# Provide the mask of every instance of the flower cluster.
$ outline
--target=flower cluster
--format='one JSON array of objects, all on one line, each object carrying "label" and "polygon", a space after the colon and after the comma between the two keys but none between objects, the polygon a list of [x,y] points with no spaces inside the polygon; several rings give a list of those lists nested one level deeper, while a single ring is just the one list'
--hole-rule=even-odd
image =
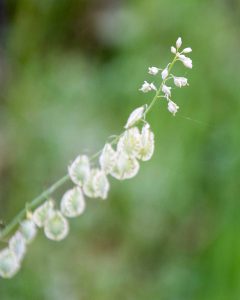
[{"label": "flower cluster", "polygon": [[43,203],[32,212],[27,210],[27,218],[21,222],[18,229],[9,240],[6,248],[0,251],[0,277],[6,278],[10,278],[14,276],[20,268],[21,264],[26,252],[27,247],[33,240],[37,233],[38,229],[43,229],[45,236],[49,239],[55,241],[61,241],[69,234],[69,223],[67,219],[81,216],[85,210],[86,206],[86,198],[96,198],[105,199],[107,198],[110,186],[108,177],[111,176],[119,180],[129,179],[133,177],[138,173],[141,161],[147,161],[151,159],[154,151],[154,135],[149,124],[146,120],[146,116],[158,98],[163,97],[168,101],[168,109],[174,116],[178,109],[178,105],[171,100],[171,91],[172,87],[166,85],[166,80],[173,79],[174,85],[181,88],[188,85],[187,79],[183,77],[177,77],[170,73],[175,61],[181,61],[187,68],[192,68],[192,60],[183,54],[192,52],[191,48],[186,48],[179,52],[182,45],[181,37],[176,41],[176,48],[171,46],[171,51],[175,56],[172,62],[163,69],[155,67],[149,67],[148,74],[155,76],[161,71],[161,77],[162,81],[158,90],[153,83],[144,82],[140,90],[145,93],[155,90],[155,95],[150,105],[144,105],[133,110],[128,119],[124,127],[124,132],[110,143],[105,144],[99,156],[98,163],[93,165],[92,160],[87,155],[81,154],[72,162],[68,168],[68,176],[75,185],[71,189],[65,192],[61,199],[59,207],[56,206],[53,200],[49,199]]},{"label": "flower cluster", "polygon": [[[173,66],[176,61],[181,61],[185,67],[192,69],[192,60],[188,57],[184,55],[193,51],[190,47],[184,48],[181,52],[180,50],[182,43],[182,39],[179,37],[176,42],[176,47],[172,46],[171,51],[175,56],[172,62],[170,63],[163,69],[156,67],[149,67],[148,73],[155,76],[161,71],[162,82],[158,91],[156,87],[153,83],[144,82],[142,86],[139,90],[145,93],[155,89],[157,97],[163,97],[167,100],[169,112],[175,116],[179,108],[177,104],[171,100],[171,91],[172,87],[167,85],[166,83],[169,79],[173,79],[173,82],[175,86],[180,88],[188,85],[188,80],[184,77],[177,77],[170,73]],[[160,92],[162,92],[164,96],[159,96]]]}]

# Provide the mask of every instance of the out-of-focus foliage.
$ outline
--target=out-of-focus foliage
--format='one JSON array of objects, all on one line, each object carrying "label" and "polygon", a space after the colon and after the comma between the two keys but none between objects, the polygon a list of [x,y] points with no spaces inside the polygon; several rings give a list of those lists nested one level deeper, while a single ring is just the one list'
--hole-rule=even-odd
[{"label": "out-of-focus foliage", "polygon": [[[193,47],[193,70],[189,71],[179,66],[175,74],[189,77],[190,88],[174,89],[173,98],[181,108],[175,118],[167,111],[165,102],[158,104],[149,116],[156,138],[156,149],[152,160],[143,164],[139,175],[131,181],[117,182],[111,179],[111,191],[107,202],[88,200],[86,213],[71,222],[71,233],[65,242],[57,243],[46,240],[41,233],[29,250],[20,273],[12,280],[0,280],[0,300],[106,300],[110,299],[213,300],[240,300],[240,212],[239,189],[240,157],[240,136],[239,132],[240,112],[239,82],[240,9],[238,0],[220,0],[216,1],[196,0],[179,1],[139,0],[120,1],[112,0],[79,1],[75,0],[23,0],[1,2],[0,95],[0,218],[7,222],[29,201],[66,172],[67,165],[79,153],[93,153],[100,149],[109,135],[121,132],[129,113],[136,107],[150,101],[150,96],[141,94],[138,89],[144,79],[148,78],[147,67],[154,65],[163,66],[168,62],[171,55],[170,48],[179,35],[183,37],[184,45]],[[54,195],[59,199],[68,186],[67,185]]]}]

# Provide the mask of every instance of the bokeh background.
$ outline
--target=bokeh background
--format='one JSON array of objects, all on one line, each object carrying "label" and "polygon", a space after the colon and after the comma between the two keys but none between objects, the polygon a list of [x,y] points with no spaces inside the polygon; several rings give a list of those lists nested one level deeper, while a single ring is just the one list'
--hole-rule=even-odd
[{"label": "bokeh background", "polygon": [[[108,136],[120,133],[129,114],[133,109],[151,100],[151,95],[141,94],[138,89],[144,80],[152,80],[146,71],[149,66],[165,66],[171,58],[170,47],[181,35],[185,46],[192,46],[193,71],[179,66],[175,73],[189,78],[190,88],[174,89],[173,98],[181,108],[175,118],[166,110],[166,103],[160,101],[148,118],[155,132],[156,150],[152,160],[142,164],[140,172],[134,179],[121,182],[111,179],[111,190],[107,201],[88,200],[86,214],[71,221],[71,233],[64,242],[56,243],[48,240],[40,233],[28,252],[21,271],[11,280],[0,280],[0,300],[108,300],[112,299],[165,300],[240,300],[240,201],[239,197],[240,153],[240,102],[239,91],[240,5],[238,0],[137,0],[20,0],[0,0],[0,219],[6,223],[29,201],[64,174],[69,163],[79,153],[91,154],[101,149]],[[53,195],[58,201],[63,193],[72,184],[67,184]]]}]

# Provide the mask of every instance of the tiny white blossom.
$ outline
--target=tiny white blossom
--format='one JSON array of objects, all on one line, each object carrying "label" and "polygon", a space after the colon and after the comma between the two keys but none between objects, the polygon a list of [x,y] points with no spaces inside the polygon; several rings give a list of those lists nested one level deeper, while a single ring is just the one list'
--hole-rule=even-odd
[{"label": "tiny white blossom", "polygon": [[11,278],[16,274],[20,267],[20,265],[19,261],[13,251],[8,248],[6,248],[0,251],[0,277],[5,278]]},{"label": "tiny white blossom", "polygon": [[144,114],[144,106],[143,106],[136,108],[130,115],[125,126],[123,127],[126,129],[132,126],[142,118]]},{"label": "tiny white blossom", "polygon": [[168,102],[168,108],[169,112],[173,114],[174,117],[177,111],[178,111],[179,107],[177,104],[170,100]]},{"label": "tiny white blossom", "polygon": [[135,157],[139,151],[140,147],[140,133],[138,128],[137,127],[133,127],[128,130],[126,130],[119,140],[117,146],[117,151],[121,151],[126,153],[128,156]]},{"label": "tiny white blossom", "polygon": [[167,78],[168,74],[168,67],[167,67],[162,71],[161,75],[163,80],[165,80]]},{"label": "tiny white blossom", "polygon": [[51,240],[58,241],[63,240],[67,235],[69,231],[69,226],[68,221],[64,217],[60,211],[53,211],[51,214],[51,215],[45,224],[44,228],[44,232],[47,238]]},{"label": "tiny white blossom", "polygon": [[87,180],[88,177],[90,173],[90,165],[88,157],[85,155],[79,155],[69,167],[68,169],[69,175],[72,181],[76,184],[80,186],[82,186],[85,180]]},{"label": "tiny white blossom", "polygon": [[174,75],[173,80],[174,78],[174,83],[177,87],[181,87],[180,88],[185,86],[188,85],[188,81],[187,78],[183,77],[175,77]]},{"label": "tiny white blossom", "polygon": [[150,128],[149,124],[145,124],[142,129],[141,134],[140,143],[141,141],[140,149],[137,155],[137,158],[143,161],[145,161],[150,160],[153,154],[154,150],[154,135]]},{"label": "tiny white blossom", "polygon": [[47,201],[37,208],[36,208],[34,212],[33,211],[32,219],[37,226],[39,227],[43,227],[45,223],[48,219],[51,214],[52,211],[54,206],[53,201],[49,200]]},{"label": "tiny white blossom", "polygon": [[110,144],[106,143],[99,158],[99,163],[101,167],[101,169],[106,173],[104,174],[109,174],[112,170],[116,162],[116,153],[115,151]]},{"label": "tiny white blossom", "polygon": [[165,95],[167,97],[171,96],[171,87],[164,85],[162,87],[162,91]]},{"label": "tiny white blossom", "polygon": [[171,52],[174,54],[178,53],[177,52],[176,48],[172,46],[171,48]]},{"label": "tiny white blossom", "polygon": [[182,40],[181,37],[179,37],[176,42],[176,46],[178,50],[180,48],[182,44]]},{"label": "tiny white blossom", "polygon": [[186,47],[188,48],[183,49],[182,53],[188,53],[192,52],[192,49],[190,47]]},{"label": "tiny white blossom", "polygon": [[27,244],[31,242],[35,237],[37,233],[37,229],[33,221],[33,220],[28,219],[23,221],[20,224],[20,231],[22,234]]},{"label": "tiny white blossom", "polygon": [[146,93],[152,90],[156,90],[155,91],[157,90],[154,84],[152,83],[148,83],[147,81],[143,81],[145,82],[143,83],[141,88],[139,90],[143,92],[144,93]]},{"label": "tiny white blossom", "polygon": [[148,69],[148,73],[152,75],[157,75],[159,71],[159,68],[155,67],[149,67]]},{"label": "tiny white blossom", "polygon": [[84,184],[83,186],[83,190],[86,195],[91,198],[97,198],[99,197],[106,200],[109,189],[109,183],[107,178],[106,175],[103,170],[97,169],[93,169],[92,168],[91,173],[88,179]]},{"label": "tiny white blossom", "polygon": [[112,171],[110,174],[117,179],[121,180],[128,179],[132,178],[133,177],[138,173],[139,169],[139,164],[137,160],[137,159],[128,156],[125,152],[120,151],[118,152],[117,153],[117,162]]},{"label": "tiny white blossom", "polygon": [[26,252],[26,242],[21,232],[19,231],[18,231],[10,238],[9,243],[9,249],[13,251],[13,252],[19,260],[20,261],[22,260]]},{"label": "tiny white blossom", "polygon": [[62,200],[61,201],[61,211],[64,216],[71,218],[71,217],[75,217],[80,215],[84,212],[85,208],[85,204],[84,197],[82,191],[80,187],[76,187],[72,189],[67,191],[63,196]]},{"label": "tiny white blossom", "polygon": [[181,63],[183,63],[185,67],[192,69],[192,60],[188,57],[187,57],[184,55],[179,55],[179,60],[183,62]]}]

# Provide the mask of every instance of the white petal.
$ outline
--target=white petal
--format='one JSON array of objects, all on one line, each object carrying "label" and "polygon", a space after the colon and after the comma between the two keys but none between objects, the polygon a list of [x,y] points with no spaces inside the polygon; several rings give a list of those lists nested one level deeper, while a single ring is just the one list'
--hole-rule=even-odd
[{"label": "white petal", "polygon": [[13,251],[13,252],[19,260],[20,261],[22,260],[26,252],[26,242],[21,232],[18,231],[10,238],[9,243],[9,249]]},{"label": "white petal", "polygon": [[68,169],[69,175],[72,181],[76,184],[81,186],[88,177],[90,173],[90,165],[88,157],[85,155],[79,155],[69,167]]},{"label": "white petal", "polygon": [[137,156],[137,158],[143,161],[145,161],[150,160],[153,154],[154,150],[154,136],[153,132],[150,129],[149,124],[147,124],[142,128],[141,139],[141,146]]},{"label": "white petal", "polygon": [[135,157],[139,151],[140,147],[140,133],[138,128],[136,127],[134,127],[130,129],[125,131],[122,137],[120,138],[117,146],[117,150],[121,152],[125,152],[128,156]]},{"label": "white petal", "polygon": [[117,179],[121,180],[128,179],[133,177],[138,173],[139,169],[139,164],[137,160],[135,159],[136,158],[130,157],[125,153],[121,151],[120,150],[117,154],[117,162],[114,168],[110,174]]},{"label": "white petal", "polygon": [[171,87],[164,85],[162,87],[162,91],[165,95],[166,96],[168,97],[171,96]]},{"label": "white petal", "polygon": [[43,227],[45,223],[48,219],[51,214],[52,210],[53,210],[53,206],[54,206],[52,201],[50,200],[44,203],[35,210],[32,216],[32,219],[37,226],[39,227]]},{"label": "white petal", "polygon": [[177,87],[181,87],[180,88],[185,86],[188,85],[188,81],[187,78],[183,77],[175,77],[174,75],[174,83]]},{"label": "white petal", "polygon": [[159,68],[155,67],[149,67],[148,72],[149,74],[153,75],[157,75],[159,71]]},{"label": "white petal", "polygon": [[107,143],[105,145],[99,158],[99,162],[102,169],[106,174],[110,173],[114,166],[116,162],[116,153],[113,149],[111,145]]},{"label": "white petal", "polygon": [[80,187],[76,187],[72,189],[67,191],[63,196],[62,200],[61,201],[61,211],[64,216],[69,217],[75,217],[80,215],[84,212],[85,208],[85,204],[84,197],[82,191]]},{"label": "white petal", "polygon": [[20,267],[20,265],[19,261],[13,251],[7,248],[0,252],[0,276],[4,278],[10,278],[14,276],[16,274]]},{"label": "white petal", "polygon": [[127,129],[128,128],[132,126],[142,118],[144,114],[144,106],[142,106],[140,107],[135,109],[130,115],[125,126],[123,127]]},{"label": "white petal", "polygon": [[109,183],[107,178],[105,174],[102,170],[98,170],[100,171],[96,173],[93,179],[93,185],[95,189],[97,192],[98,197],[103,198],[101,199],[106,199],[108,194],[109,188]]},{"label": "white petal", "polygon": [[91,198],[97,198],[99,197],[106,200],[109,189],[109,183],[105,174],[102,170],[98,169],[93,169],[92,168],[91,173],[87,181],[84,183],[83,190],[86,195]]},{"label": "white petal", "polygon": [[170,111],[173,115],[174,117],[177,112],[179,108],[179,106],[175,103],[173,101],[169,100],[168,103],[168,107],[169,113]]},{"label": "white petal", "polygon": [[63,216],[60,211],[54,211],[51,216],[47,221],[45,224],[44,228],[44,232],[47,238],[51,240],[58,241],[63,240],[67,235],[69,231],[69,227],[68,222]]},{"label": "white petal", "polygon": [[37,229],[33,221],[31,220],[24,220],[24,221],[20,223],[20,230],[27,244],[31,242],[35,237],[37,233]]}]

